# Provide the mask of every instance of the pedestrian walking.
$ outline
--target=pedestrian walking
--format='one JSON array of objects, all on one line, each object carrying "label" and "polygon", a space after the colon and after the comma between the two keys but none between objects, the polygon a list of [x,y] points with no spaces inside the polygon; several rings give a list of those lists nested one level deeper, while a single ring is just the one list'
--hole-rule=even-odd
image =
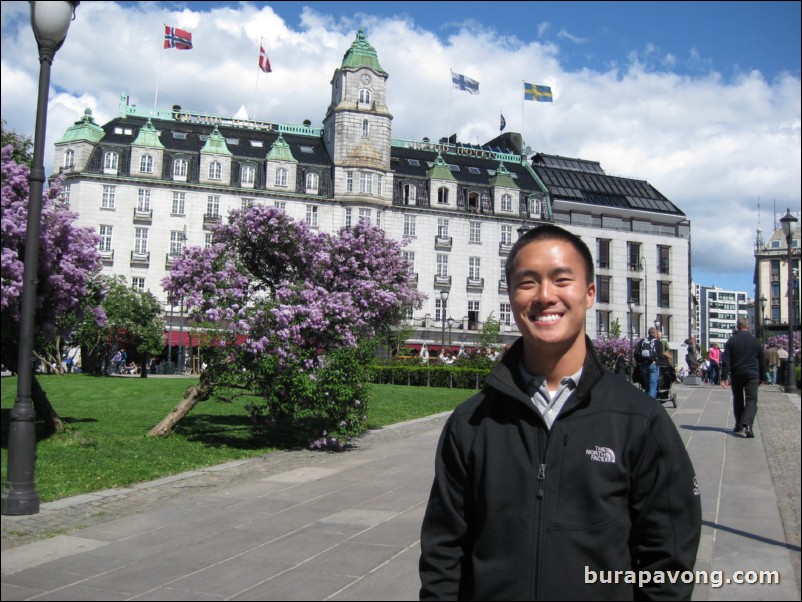
[{"label": "pedestrian walking", "polygon": [[768,348],[766,352],[767,376],[766,380],[772,384],[777,384],[777,379],[778,369],[780,362],[780,355],[776,345],[772,343],[768,345]]},{"label": "pedestrian walking", "polygon": [[701,529],[701,505],[694,470],[679,433],[663,407],[602,365],[585,330],[586,313],[595,301],[594,261],[585,243],[569,231],[550,224],[527,231],[513,246],[505,266],[511,308],[521,335],[486,380],[483,390],[456,408],[441,433],[435,460],[435,476],[422,526],[420,563],[421,599],[480,600],[691,599],[692,583],[592,583],[586,577],[588,570],[611,571],[632,567],[648,573],[693,570]]},{"label": "pedestrian walking", "polygon": [[739,433],[743,432],[746,438],[754,438],[753,425],[757,411],[758,397],[758,387],[765,372],[765,362],[763,348],[759,341],[749,332],[749,322],[747,318],[739,318],[737,322],[737,332],[727,341],[722,358],[722,371],[721,386],[725,388],[731,385],[733,402],[733,411],[736,422],[732,432]]}]

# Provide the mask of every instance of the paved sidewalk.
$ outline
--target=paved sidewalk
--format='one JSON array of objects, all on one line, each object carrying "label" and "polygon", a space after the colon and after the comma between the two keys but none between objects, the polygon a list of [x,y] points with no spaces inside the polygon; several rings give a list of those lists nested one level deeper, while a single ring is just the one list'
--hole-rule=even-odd
[{"label": "paved sidewalk", "polygon": [[[417,600],[419,530],[432,477],[434,451],[444,415],[370,432],[358,440],[357,448],[346,453],[282,452],[165,478],[123,490],[112,490],[46,503],[34,516],[2,517],[2,600]],[[702,492],[704,526],[696,570],[720,571],[723,579],[737,577],[735,571],[778,571],[781,581],[773,585],[697,584],[693,600],[800,600],[800,400],[783,393],[779,387],[761,386],[756,438],[751,440],[732,434],[730,392],[717,387],[676,385],[678,409],[668,408],[694,462]]]}]

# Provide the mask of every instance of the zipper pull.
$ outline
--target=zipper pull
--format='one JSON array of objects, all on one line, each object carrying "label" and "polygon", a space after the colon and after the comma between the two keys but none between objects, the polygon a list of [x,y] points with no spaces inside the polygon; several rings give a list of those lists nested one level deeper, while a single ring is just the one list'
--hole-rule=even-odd
[{"label": "zipper pull", "polygon": [[545,464],[541,463],[539,466],[539,470],[537,478],[538,480],[538,486],[537,497],[542,498],[544,494],[544,490],[543,486],[545,477]]}]

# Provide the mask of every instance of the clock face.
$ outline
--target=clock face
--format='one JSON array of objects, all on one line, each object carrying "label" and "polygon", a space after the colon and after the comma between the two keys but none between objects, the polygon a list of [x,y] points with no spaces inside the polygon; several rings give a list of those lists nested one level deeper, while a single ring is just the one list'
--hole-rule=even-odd
[{"label": "clock face", "polygon": [[371,79],[369,75],[365,74],[361,76],[361,82],[366,85],[370,83]]}]

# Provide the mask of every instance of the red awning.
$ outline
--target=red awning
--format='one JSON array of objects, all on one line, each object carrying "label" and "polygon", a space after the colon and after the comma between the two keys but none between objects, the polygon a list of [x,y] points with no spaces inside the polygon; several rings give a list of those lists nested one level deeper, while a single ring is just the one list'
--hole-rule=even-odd
[{"label": "red awning", "polygon": [[189,332],[183,332],[176,330],[165,332],[165,345],[173,347],[171,346],[197,347],[200,343],[201,338],[195,334],[194,336]]},{"label": "red awning", "polygon": [[[194,332],[174,330],[172,332],[168,330],[164,334],[165,346],[172,346],[197,347],[200,345],[205,346],[215,345],[215,341],[210,334],[203,332]],[[245,335],[236,335],[236,343],[239,345],[243,344],[247,338]]]}]

